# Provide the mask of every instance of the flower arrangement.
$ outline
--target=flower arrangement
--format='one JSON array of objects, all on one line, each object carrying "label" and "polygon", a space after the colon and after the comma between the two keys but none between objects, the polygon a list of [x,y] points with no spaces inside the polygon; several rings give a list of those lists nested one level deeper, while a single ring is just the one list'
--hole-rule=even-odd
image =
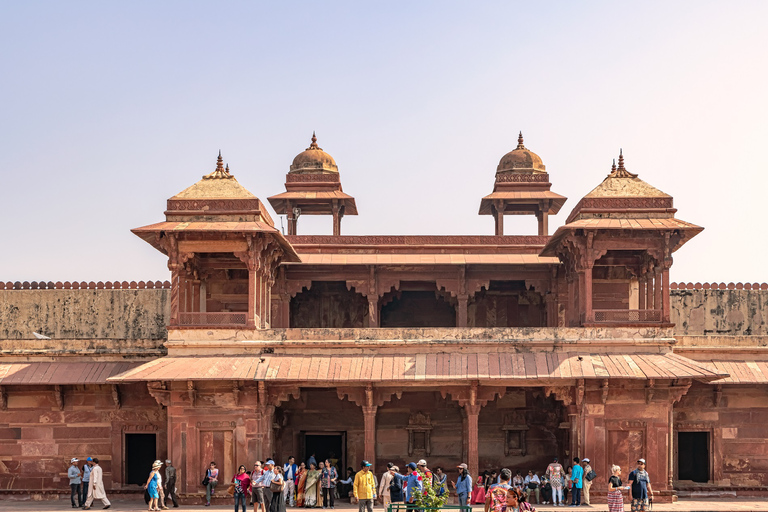
[{"label": "flower arrangement", "polygon": [[[431,479],[428,479],[424,473],[419,469],[417,472],[417,479],[422,482],[422,492],[414,498],[414,502],[419,509],[433,510],[440,509],[445,505],[449,497],[449,493],[445,491],[442,495],[438,495]],[[438,485],[437,490],[441,487]]]}]

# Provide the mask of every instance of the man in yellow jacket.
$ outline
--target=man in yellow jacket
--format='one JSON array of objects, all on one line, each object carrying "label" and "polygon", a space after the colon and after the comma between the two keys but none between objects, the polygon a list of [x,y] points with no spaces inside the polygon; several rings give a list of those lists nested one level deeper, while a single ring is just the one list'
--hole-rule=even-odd
[{"label": "man in yellow jacket", "polygon": [[361,464],[361,470],[355,476],[353,487],[354,497],[359,501],[359,512],[373,512],[373,503],[376,498],[376,485],[374,477],[370,469],[371,465],[367,460],[363,460]]}]

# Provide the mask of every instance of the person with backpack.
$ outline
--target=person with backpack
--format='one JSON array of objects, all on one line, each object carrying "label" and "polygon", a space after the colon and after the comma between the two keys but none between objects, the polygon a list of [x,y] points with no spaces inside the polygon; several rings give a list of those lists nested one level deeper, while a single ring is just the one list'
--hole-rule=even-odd
[{"label": "person with backpack", "polygon": [[582,495],[582,504],[590,506],[590,489],[596,474],[591,467],[589,458],[583,458],[582,462],[584,473],[584,477]]},{"label": "person with backpack", "polygon": [[512,489],[510,482],[512,476],[510,470],[506,468],[501,470],[499,483],[494,483],[490,485],[486,496],[484,512],[507,512],[507,503],[509,491]]},{"label": "person with backpack", "polygon": [[404,503],[405,499],[403,484],[403,477],[399,473],[399,466],[394,465],[389,468],[387,473],[390,478],[387,490],[389,494],[389,504],[400,504]]}]

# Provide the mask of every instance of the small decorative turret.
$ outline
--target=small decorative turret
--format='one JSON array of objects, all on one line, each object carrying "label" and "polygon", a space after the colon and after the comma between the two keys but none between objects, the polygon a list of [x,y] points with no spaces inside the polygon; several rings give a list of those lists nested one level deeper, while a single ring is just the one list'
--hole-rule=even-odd
[{"label": "small decorative turret", "polygon": [[276,212],[288,216],[288,235],[296,235],[298,218],[302,215],[333,215],[333,234],[337,236],[341,234],[341,218],[346,215],[358,215],[354,198],[343,192],[337,165],[333,157],[318,147],[316,134],[313,130],[310,146],[295,157],[286,176],[286,192],[267,198]]},{"label": "small decorative turret", "polygon": [[497,167],[493,193],[481,199],[479,215],[493,215],[495,220],[495,234],[499,236],[503,235],[503,215],[508,214],[522,215],[531,214],[536,216],[538,223],[538,235],[548,235],[548,216],[556,214],[567,198],[550,191],[551,185],[546,168],[539,156],[525,147],[522,131],[518,134],[517,147],[503,156]]}]

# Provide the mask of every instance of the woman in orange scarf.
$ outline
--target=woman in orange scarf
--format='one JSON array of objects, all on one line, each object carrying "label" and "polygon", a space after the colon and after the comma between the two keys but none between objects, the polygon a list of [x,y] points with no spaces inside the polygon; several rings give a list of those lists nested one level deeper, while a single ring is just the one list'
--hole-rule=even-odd
[{"label": "woman in orange scarf", "polygon": [[307,471],[306,466],[304,462],[302,462],[299,467],[296,477],[296,488],[297,496],[296,503],[297,507],[303,507],[305,499],[305,490]]}]

